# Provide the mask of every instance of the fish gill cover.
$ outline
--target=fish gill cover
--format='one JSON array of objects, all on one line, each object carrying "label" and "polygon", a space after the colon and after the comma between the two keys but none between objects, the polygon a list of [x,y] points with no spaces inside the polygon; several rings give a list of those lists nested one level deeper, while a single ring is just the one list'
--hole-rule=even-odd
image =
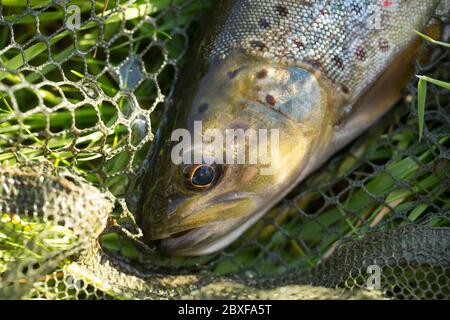
[{"label": "fish gill cover", "polygon": [[[448,48],[427,42],[426,46],[434,48],[431,64],[418,59],[415,73],[426,76],[417,90],[417,78],[411,79],[402,100],[385,118],[305,181],[272,209],[238,240],[220,252],[200,257],[168,257],[158,251],[156,245],[142,242],[142,234],[126,201],[127,186],[148,167],[148,154],[163,114],[164,104],[172,95],[174,81],[180,73],[180,66],[189,61],[185,53],[201,30],[199,20],[215,1],[138,0],[134,1],[47,1],[1,0],[0,7],[0,298],[49,299],[270,298],[428,298],[450,298],[449,273],[449,150],[450,128],[448,87],[450,64]],[[448,22],[448,13],[436,18]],[[423,128],[423,137],[419,139],[419,126]]]}]

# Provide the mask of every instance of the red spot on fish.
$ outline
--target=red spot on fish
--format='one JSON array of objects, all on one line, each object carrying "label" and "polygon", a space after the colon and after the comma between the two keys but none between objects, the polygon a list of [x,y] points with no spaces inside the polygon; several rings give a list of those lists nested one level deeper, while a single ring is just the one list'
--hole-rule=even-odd
[{"label": "red spot on fish", "polygon": [[252,41],[250,41],[250,43],[251,47],[256,49],[263,50],[267,48],[267,46],[262,41],[254,40]]},{"label": "red spot on fish", "polygon": [[275,7],[275,9],[278,13],[279,15],[283,17],[287,17],[289,14],[289,10],[285,6],[280,4]]},{"label": "red spot on fish", "polygon": [[344,94],[349,94],[350,91],[348,87],[344,85],[341,85],[341,89]]},{"label": "red spot on fish", "polygon": [[344,69],[344,64],[343,60],[339,57],[338,56],[334,56],[332,60],[332,61],[335,65],[336,66],[341,69]]},{"label": "red spot on fish", "polygon": [[359,46],[356,50],[356,55],[357,59],[361,61],[365,61],[367,57],[367,53],[365,49],[363,47]]},{"label": "red spot on fish", "polygon": [[380,38],[378,41],[378,46],[381,51],[385,52],[389,50],[390,46],[388,40],[384,38]]},{"label": "red spot on fish", "polygon": [[383,4],[384,7],[389,7],[393,5],[394,4],[390,1],[384,1]]},{"label": "red spot on fish", "polygon": [[266,101],[269,105],[274,106],[276,105],[276,99],[271,95],[267,95],[266,97]]},{"label": "red spot on fish", "polygon": [[268,73],[269,72],[265,69],[260,70],[257,74],[257,78],[259,79],[263,79],[267,77]]},{"label": "red spot on fish", "polygon": [[319,11],[320,15],[325,16],[329,16],[329,11],[326,9],[322,9]]}]

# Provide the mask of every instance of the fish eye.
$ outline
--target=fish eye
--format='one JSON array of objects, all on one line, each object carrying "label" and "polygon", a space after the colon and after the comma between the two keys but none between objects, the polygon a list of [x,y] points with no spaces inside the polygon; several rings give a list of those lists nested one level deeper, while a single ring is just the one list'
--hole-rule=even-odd
[{"label": "fish eye", "polygon": [[215,165],[205,164],[200,165],[190,166],[185,167],[184,173],[185,177],[185,182],[187,186],[192,188],[199,189],[205,189],[213,186],[217,182],[220,177],[221,173],[220,167]]}]

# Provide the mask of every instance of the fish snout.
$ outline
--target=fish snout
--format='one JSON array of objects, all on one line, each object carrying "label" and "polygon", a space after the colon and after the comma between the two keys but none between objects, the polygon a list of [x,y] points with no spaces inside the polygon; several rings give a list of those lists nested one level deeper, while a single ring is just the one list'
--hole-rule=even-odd
[{"label": "fish snout", "polygon": [[225,240],[230,233],[234,229],[241,223],[242,219],[234,219],[226,222],[222,222],[187,230],[183,232],[176,233],[167,238],[161,239],[159,245],[161,252],[171,255],[184,256],[194,256],[212,253],[225,247],[230,242]]},{"label": "fish snout", "polygon": [[220,247],[220,239],[231,232],[237,225],[246,220],[250,214],[258,207],[258,197],[255,193],[249,192],[227,192],[207,199],[200,204],[198,199],[189,198],[172,200],[172,205],[166,206],[166,211],[162,220],[160,219],[149,226],[149,240],[161,240],[160,244],[162,251],[171,254],[183,255],[188,255],[199,250],[204,247],[209,247],[217,241]]}]

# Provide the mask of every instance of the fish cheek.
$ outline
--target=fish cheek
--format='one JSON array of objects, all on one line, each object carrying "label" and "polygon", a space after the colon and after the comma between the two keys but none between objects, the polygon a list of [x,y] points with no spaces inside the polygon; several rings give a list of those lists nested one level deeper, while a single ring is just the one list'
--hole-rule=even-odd
[{"label": "fish cheek", "polygon": [[234,100],[233,105],[237,105],[236,112],[245,110],[251,105],[257,106],[261,111],[265,108],[269,109],[271,114],[277,114],[299,123],[315,119],[320,120],[327,99],[327,95],[316,74],[300,67],[288,67],[280,65],[269,65],[261,63],[243,71],[230,81],[232,85],[228,91],[230,95],[229,98]]}]

